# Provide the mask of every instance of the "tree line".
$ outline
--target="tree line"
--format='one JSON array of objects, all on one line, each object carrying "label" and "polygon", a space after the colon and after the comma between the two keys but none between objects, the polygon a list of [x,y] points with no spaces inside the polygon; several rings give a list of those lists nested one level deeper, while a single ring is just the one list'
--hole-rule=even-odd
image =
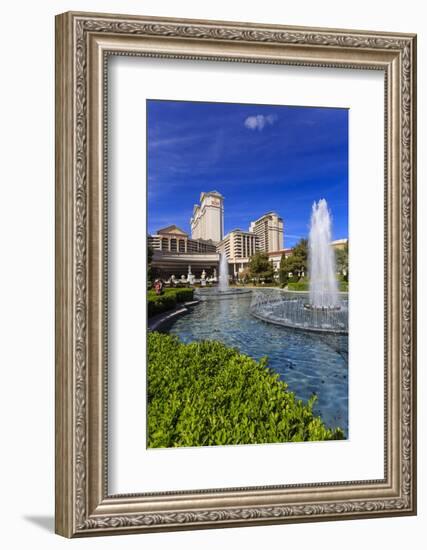
[{"label": "tree line", "polygon": [[[308,239],[301,239],[292,250],[291,254],[287,256],[282,255],[280,263],[279,274],[279,281],[284,286],[289,282],[297,282],[308,276]],[[247,269],[243,273],[243,277],[247,277],[253,279],[257,282],[274,280],[274,269],[267,253],[263,252],[259,252],[250,258]],[[342,280],[347,282],[349,273],[348,258],[348,241],[343,248],[335,250],[336,270]]]}]

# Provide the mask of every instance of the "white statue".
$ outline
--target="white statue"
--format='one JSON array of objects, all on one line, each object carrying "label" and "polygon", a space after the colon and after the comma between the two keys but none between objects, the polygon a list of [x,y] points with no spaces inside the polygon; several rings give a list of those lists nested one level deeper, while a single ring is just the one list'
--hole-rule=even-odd
[{"label": "white statue", "polygon": [[188,266],[188,271],[187,282],[190,284],[194,284],[194,282],[195,276],[192,274],[191,269],[191,265]]}]

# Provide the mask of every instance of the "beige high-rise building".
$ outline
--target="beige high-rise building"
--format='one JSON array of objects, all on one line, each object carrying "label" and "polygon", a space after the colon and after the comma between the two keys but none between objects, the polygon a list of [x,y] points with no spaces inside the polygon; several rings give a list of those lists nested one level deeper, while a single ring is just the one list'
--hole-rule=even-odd
[{"label": "beige high-rise building", "polygon": [[217,251],[222,254],[225,253],[227,257],[229,265],[231,265],[233,274],[235,275],[246,267],[249,261],[250,257],[259,251],[258,236],[253,233],[243,231],[239,229],[235,229],[226,235],[222,241],[217,245]]},{"label": "beige high-rise building", "polygon": [[284,228],[283,219],[278,216],[275,212],[270,212],[265,214],[255,221],[250,223],[249,232],[258,235],[260,250],[264,252],[268,252],[277,251],[283,248],[283,244]]},{"label": "beige high-rise building", "polygon": [[202,192],[200,196],[200,204],[195,205],[193,209],[193,215],[190,221],[192,239],[201,239],[207,241],[211,241],[216,244],[222,241],[224,233],[224,197],[217,191]]}]

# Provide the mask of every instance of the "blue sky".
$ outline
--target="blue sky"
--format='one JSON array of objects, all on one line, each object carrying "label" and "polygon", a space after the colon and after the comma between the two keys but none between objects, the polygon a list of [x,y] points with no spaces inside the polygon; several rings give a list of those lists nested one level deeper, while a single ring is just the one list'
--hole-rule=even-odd
[{"label": "blue sky", "polygon": [[194,204],[198,202],[202,191],[218,190],[224,196],[225,232],[238,228],[247,230],[250,222],[268,211],[275,211],[285,220],[285,247],[293,246],[301,237],[307,237],[312,203],[322,198],[326,199],[333,215],[333,239],[348,237],[348,111],[344,109],[194,102],[147,100],[148,166],[148,231],[153,234],[162,227],[174,224],[189,232],[189,222]]}]

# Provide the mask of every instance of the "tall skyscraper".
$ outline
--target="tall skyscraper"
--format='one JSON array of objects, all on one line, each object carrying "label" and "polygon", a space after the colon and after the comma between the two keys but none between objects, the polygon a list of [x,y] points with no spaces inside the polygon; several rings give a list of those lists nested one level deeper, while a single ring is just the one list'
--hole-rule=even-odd
[{"label": "tall skyscraper", "polygon": [[202,192],[200,196],[200,204],[195,204],[193,210],[193,215],[190,221],[191,229],[192,239],[201,239],[215,243],[222,241],[224,234],[224,197],[217,191]]},{"label": "tall skyscraper", "polygon": [[264,252],[269,252],[281,250],[283,247],[283,236],[284,234],[283,219],[278,216],[276,212],[268,212],[255,221],[250,223],[249,232],[253,233],[258,236],[260,250]]}]

